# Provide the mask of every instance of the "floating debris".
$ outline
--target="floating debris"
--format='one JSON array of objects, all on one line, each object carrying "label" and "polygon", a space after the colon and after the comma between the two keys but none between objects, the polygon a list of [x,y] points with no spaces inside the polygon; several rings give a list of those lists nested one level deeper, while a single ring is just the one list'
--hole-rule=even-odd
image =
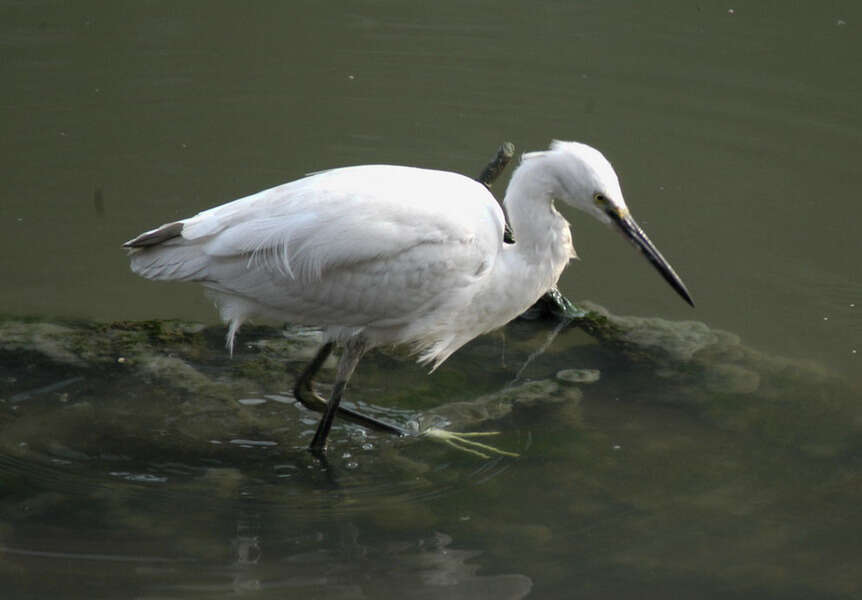
[{"label": "floating debris", "polygon": [[268,440],[259,440],[237,439],[232,439],[229,443],[240,446],[245,447],[263,447],[276,446],[279,444],[277,442]]},{"label": "floating debris", "polygon": [[600,378],[600,371],[595,369],[567,369],[557,372],[556,377],[558,380],[569,383],[584,383],[588,384],[597,382]]},{"label": "floating debris", "polygon": [[146,473],[116,472],[110,472],[109,475],[129,481],[144,483],[164,483],[168,481],[167,477],[158,476]]},{"label": "floating debris", "polygon": [[254,406],[264,404],[268,401],[262,398],[245,398],[243,399],[239,399],[237,402],[242,405],[247,406]]}]

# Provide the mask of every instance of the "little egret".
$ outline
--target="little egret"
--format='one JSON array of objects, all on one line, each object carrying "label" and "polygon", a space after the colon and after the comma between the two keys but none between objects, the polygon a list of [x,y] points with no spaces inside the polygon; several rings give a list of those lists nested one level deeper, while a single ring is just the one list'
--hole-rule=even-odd
[{"label": "little egret", "polygon": [[[514,319],[555,286],[566,264],[575,256],[569,224],[554,204],[569,204],[618,229],[633,242],[673,288],[693,307],[693,302],[683,282],[632,218],[611,163],[597,150],[583,143],[554,141],[549,150],[525,154],[510,181],[503,203],[516,243],[503,243],[506,222],[502,209],[484,185],[460,174],[402,166],[372,165],[339,168],[314,174],[152,229],[125,243],[134,273],[153,280],[199,281],[210,291],[228,328],[227,345],[232,352],[236,331],[247,318],[259,316],[323,328],[326,342],[295,384],[296,399],[324,413],[311,443],[311,450],[323,452],[335,412],[360,422],[400,433],[400,429],[339,405],[348,381],[364,352],[377,346],[407,344],[433,371],[465,343]],[[343,345],[329,402],[314,393],[312,380],[336,344]]]}]

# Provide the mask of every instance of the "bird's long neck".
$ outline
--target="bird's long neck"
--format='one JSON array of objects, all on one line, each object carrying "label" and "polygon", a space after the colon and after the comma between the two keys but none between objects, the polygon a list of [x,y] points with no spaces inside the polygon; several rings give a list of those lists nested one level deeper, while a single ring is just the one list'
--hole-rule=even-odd
[{"label": "bird's long neck", "polygon": [[480,334],[489,332],[511,321],[530,307],[549,289],[555,285],[568,261],[575,256],[568,223],[553,206],[552,195],[540,194],[534,195],[518,186],[517,171],[508,188],[504,204],[515,239],[515,244],[501,244],[501,251],[491,271],[469,302],[469,309],[463,313],[466,320],[459,323],[455,334],[451,333],[452,321],[448,320],[444,340],[425,355],[438,365],[461,346]]},{"label": "bird's long neck", "polygon": [[518,177],[522,169],[518,169],[509,186],[504,201],[504,207],[516,242],[515,247],[519,259],[529,267],[552,274],[553,282],[549,285],[553,286],[568,261],[576,256],[572,242],[570,227],[566,220],[555,208],[553,187],[549,182],[531,177]]},{"label": "bird's long neck", "polygon": [[[556,283],[569,260],[575,256],[569,224],[553,205],[552,195],[534,187],[523,186],[524,180],[514,176],[506,194],[504,205],[516,243],[503,246],[503,251],[495,268],[493,282],[485,292],[495,306],[506,305],[512,314],[499,315],[502,322],[494,324],[494,328],[513,318],[528,308]],[[528,177],[526,183],[531,184]]]}]

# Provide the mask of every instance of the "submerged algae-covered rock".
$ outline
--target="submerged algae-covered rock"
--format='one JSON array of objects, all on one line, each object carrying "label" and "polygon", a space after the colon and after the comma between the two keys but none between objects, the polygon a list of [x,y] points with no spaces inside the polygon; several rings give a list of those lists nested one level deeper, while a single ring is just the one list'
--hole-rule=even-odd
[{"label": "submerged algae-covered rock", "polygon": [[[399,352],[374,352],[364,360],[346,398],[382,419],[459,431],[501,432],[478,439],[521,456],[483,459],[416,436],[397,438],[336,420],[326,467],[305,450],[319,416],[296,403],[290,392],[295,377],[320,341],[315,331],[245,328],[232,359],[224,349],[223,328],[180,322],[111,323],[0,321],[0,450],[5,494],[0,502],[0,543],[37,539],[41,527],[67,532],[69,515],[101,535],[112,552],[134,538],[134,555],[193,557],[221,563],[260,556],[272,580],[305,574],[314,560],[327,559],[322,572],[333,578],[331,559],[348,552],[342,571],[352,575],[354,550],[364,556],[376,549],[360,536],[426,540],[429,531],[444,531],[485,548],[493,564],[519,564],[526,553],[537,557],[529,575],[541,581],[569,581],[572,561],[589,573],[622,573],[658,582],[712,581],[723,589],[750,589],[781,597],[801,583],[823,596],[856,597],[858,544],[846,536],[860,502],[858,459],[862,445],[859,391],[817,364],[767,355],[744,345],[737,336],[696,323],[614,316],[594,306],[565,327],[535,321],[516,323],[500,335],[485,336],[467,346],[430,377]],[[475,579],[467,561],[439,564],[433,576],[493,589],[495,597],[506,597],[500,584],[526,594],[530,582],[523,578]],[[458,549],[441,544],[441,556],[423,545],[416,557],[421,571]],[[406,563],[405,577],[415,576],[413,557],[399,564],[397,550],[381,564],[390,572]],[[319,387],[324,394],[332,372],[323,371]]]},{"label": "submerged algae-covered rock", "polygon": [[624,395],[630,401],[679,407],[709,421],[719,428],[754,434],[761,440],[821,456],[836,456],[857,451],[862,437],[862,413],[856,399],[860,393],[842,378],[815,362],[770,355],[744,345],[737,335],[712,328],[697,322],[676,322],[653,318],[615,316],[598,306],[585,303],[587,316],[582,326],[619,357],[621,370],[614,374],[615,393]]},{"label": "submerged algae-covered rock", "polygon": [[[362,409],[421,433],[426,427],[482,428],[519,410],[540,405],[569,404],[560,414],[575,415],[583,394],[579,386],[589,384],[589,398],[610,394],[629,400],[693,408],[722,427],[740,430],[760,428],[764,435],[820,453],[832,454],[846,450],[856,434],[834,435],[834,421],[854,422],[854,409],[833,392],[846,386],[839,378],[810,363],[769,356],[741,344],[738,336],[709,328],[704,323],[616,316],[585,302],[583,315],[573,320],[554,342],[545,322],[519,323],[520,333],[537,339],[500,345],[493,335],[470,344],[451,360],[455,365],[428,378],[398,354],[380,353],[363,363],[348,400],[360,401]],[[0,352],[3,356],[0,398],[9,410],[0,419],[18,434],[7,431],[6,440],[25,440],[28,416],[37,417],[42,427],[64,423],[76,431],[76,448],[88,453],[81,441],[95,438],[80,432],[102,421],[106,437],[146,439],[146,430],[167,432],[159,442],[178,448],[203,443],[215,446],[237,439],[258,439],[292,448],[303,447],[319,416],[294,402],[291,391],[295,376],[322,341],[318,331],[301,328],[246,327],[232,359],[223,348],[223,328],[178,321],[156,321],[99,323],[76,321],[48,323],[31,320],[0,321]],[[525,365],[537,359],[537,345],[546,353],[539,359],[554,366],[547,374],[519,381]],[[799,386],[808,386],[821,401],[814,403],[800,400]],[[416,396],[433,396],[442,393],[435,401],[416,404]],[[26,403],[31,410],[15,415],[16,406]],[[348,434],[357,428],[340,423]],[[587,332],[591,338],[578,337],[578,330]]]}]

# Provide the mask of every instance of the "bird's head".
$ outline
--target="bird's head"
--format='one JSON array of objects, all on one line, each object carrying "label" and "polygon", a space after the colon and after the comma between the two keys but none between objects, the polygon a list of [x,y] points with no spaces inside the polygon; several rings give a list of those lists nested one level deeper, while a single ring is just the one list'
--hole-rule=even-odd
[{"label": "bird's head", "polygon": [[694,306],[693,300],[680,278],[633,218],[624,200],[618,178],[610,163],[601,152],[586,144],[575,142],[554,141],[548,151],[526,153],[519,171],[531,181],[531,193],[546,196],[586,212],[598,220],[618,230],[641,251],[662,276],[685,301]]}]

